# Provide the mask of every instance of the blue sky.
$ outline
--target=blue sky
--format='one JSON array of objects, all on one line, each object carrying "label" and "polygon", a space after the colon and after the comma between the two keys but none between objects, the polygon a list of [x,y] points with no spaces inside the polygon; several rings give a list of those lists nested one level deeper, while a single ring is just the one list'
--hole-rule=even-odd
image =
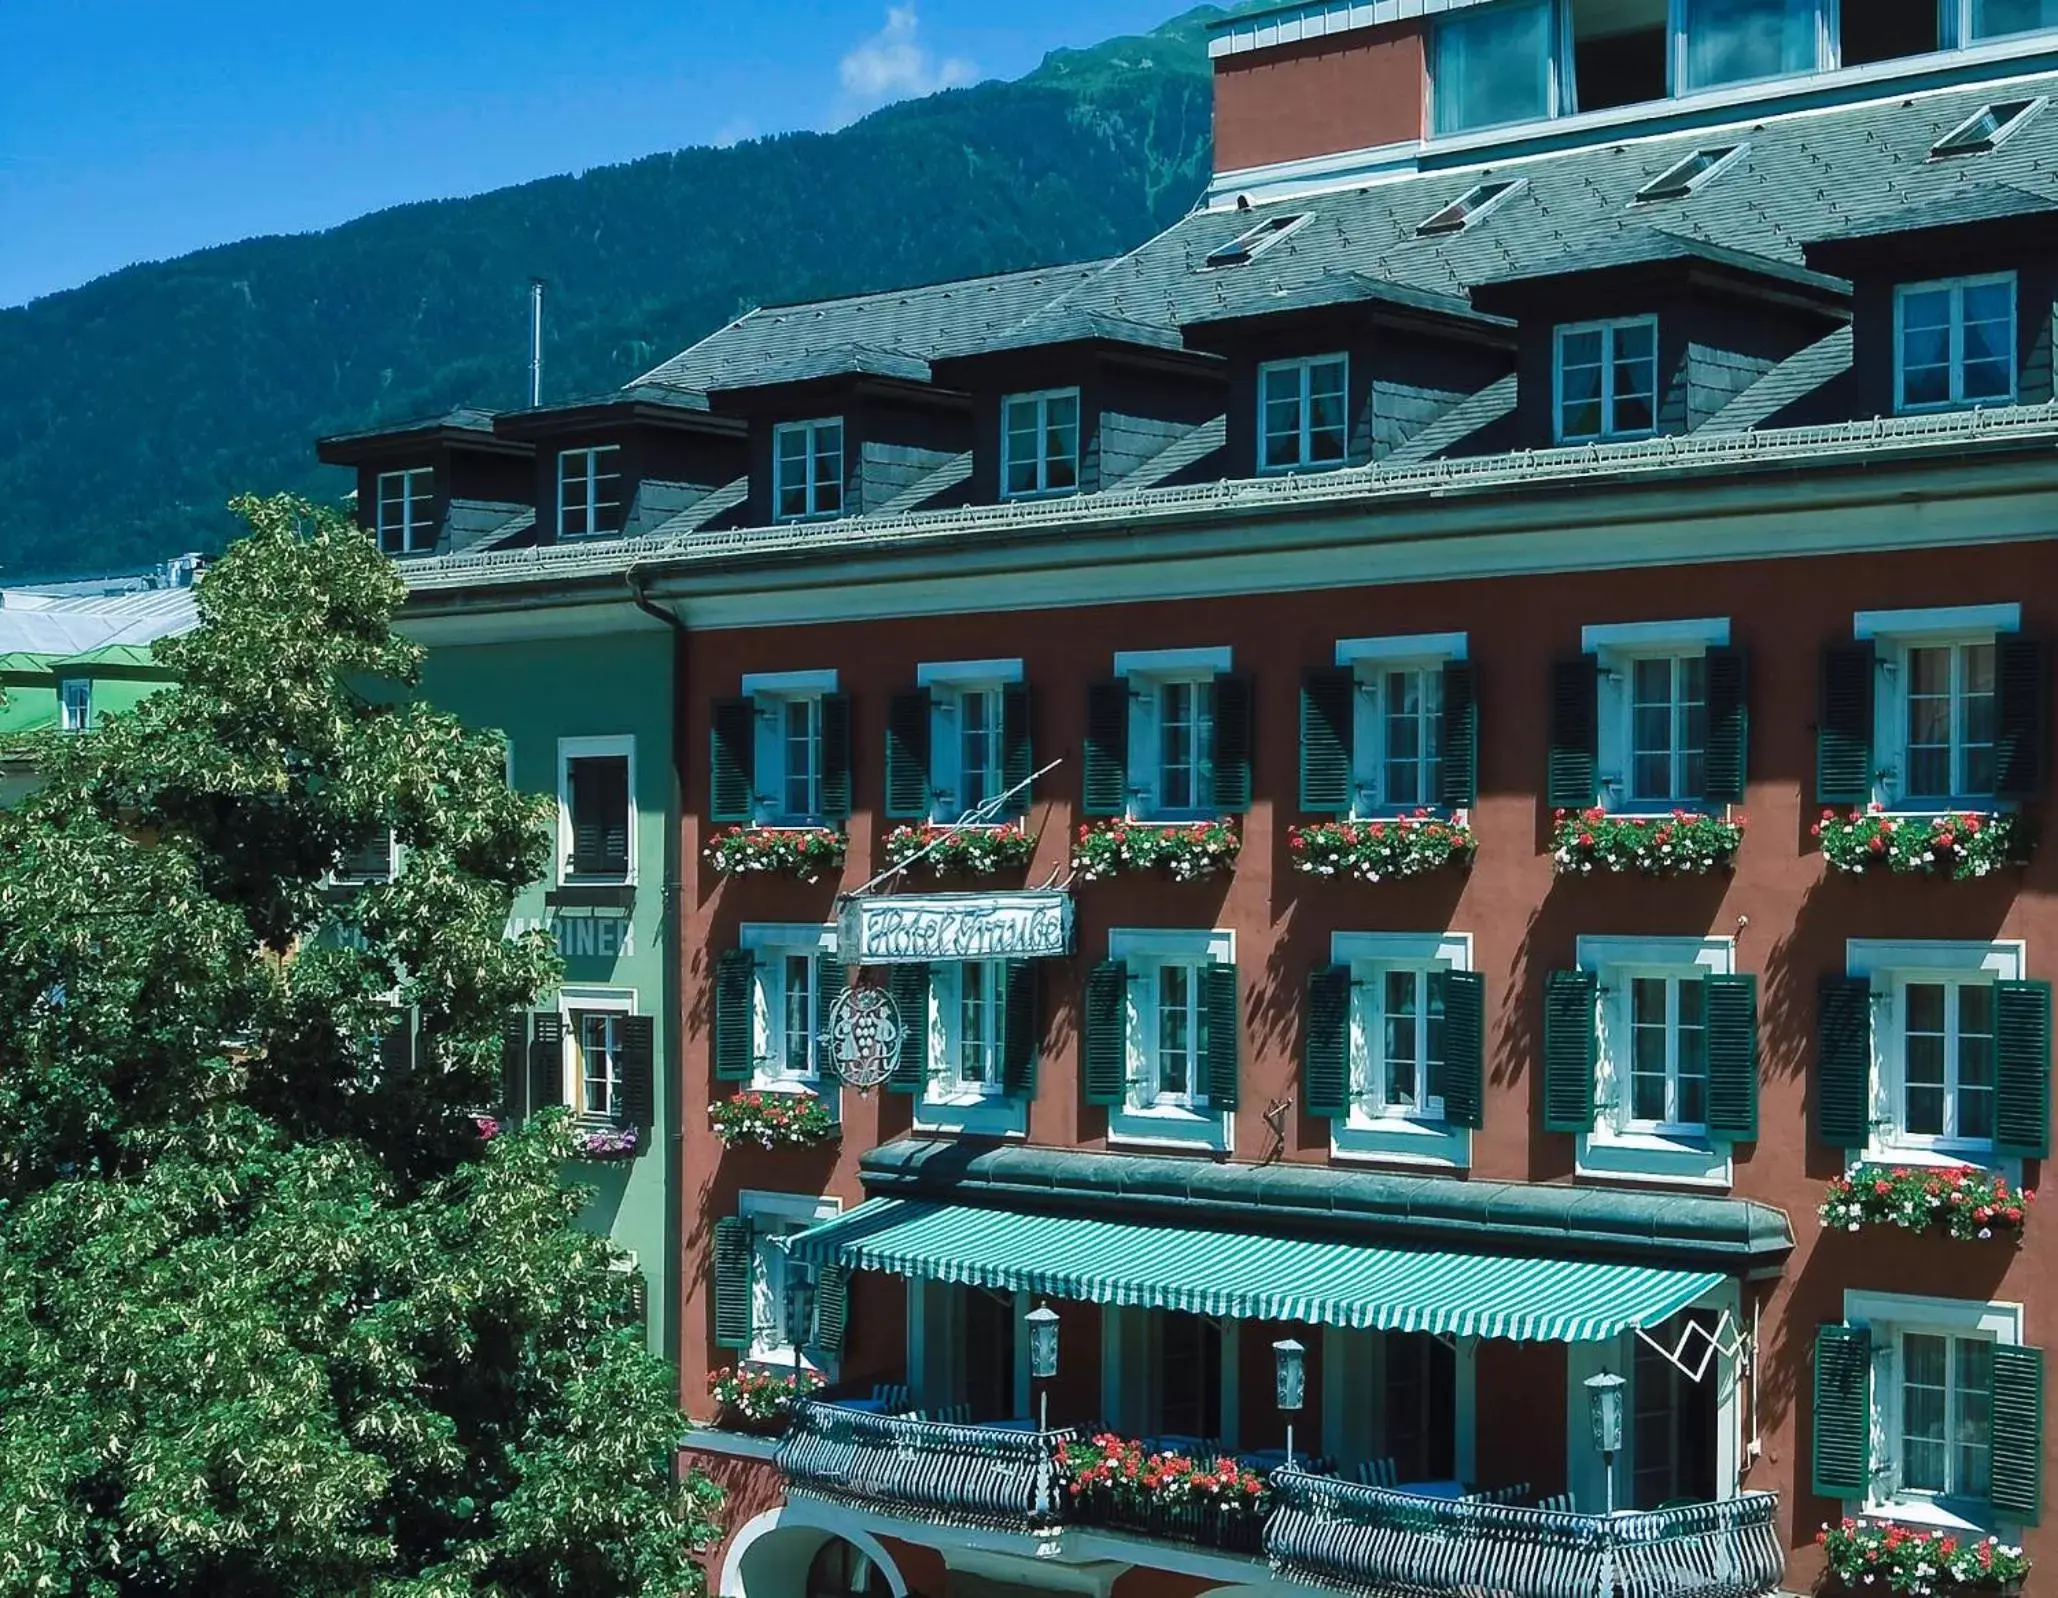
[{"label": "blue sky", "polygon": [[0,225],[0,307],[19,303],[128,265],[260,233],[314,230],[390,204],[481,190],[684,146],[839,124],[891,100],[982,78],[1021,76],[1049,49],[1149,29],[1184,7],[1184,0],[1044,0],[1026,8],[984,0],[380,0],[0,0]]}]

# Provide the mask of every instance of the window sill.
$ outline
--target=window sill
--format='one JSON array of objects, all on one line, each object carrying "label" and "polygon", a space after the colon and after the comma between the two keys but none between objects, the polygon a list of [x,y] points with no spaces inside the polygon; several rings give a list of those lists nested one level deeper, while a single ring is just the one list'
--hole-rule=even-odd
[{"label": "window sill", "polygon": [[819,1077],[802,1078],[786,1077],[753,1077],[747,1086],[749,1092],[784,1094],[797,1097],[816,1097],[828,1102],[822,1091]]},{"label": "window sill", "polygon": [[1127,1106],[1109,1110],[1109,1143],[1148,1147],[1170,1147],[1224,1151],[1230,1144],[1230,1120],[1223,1114],[1173,1105]]},{"label": "window sill", "polygon": [[1705,1139],[1689,1139],[1644,1132],[1630,1132],[1604,1126],[1578,1139],[1574,1173],[1579,1177],[1607,1182],[1635,1182],[1726,1189],[1733,1185],[1733,1171],[1729,1145]]},{"label": "window sill", "polygon": [[1992,1172],[2003,1172],[2020,1163],[2002,1158],[1991,1145],[1951,1145],[1945,1144],[1913,1145],[1882,1144],[1870,1146],[1861,1152],[1862,1162],[1887,1166],[1904,1166],[1949,1169],[1965,1167]]},{"label": "window sill", "polygon": [[1392,1117],[1353,1116],[1349,1121],[1331,1124],[1331,1159],[1346,1163],[1399,1164],[1445,1171],[1458,1171],[1470,1168],[1470,1131],[1443,1123]]},{"label": "window sill", "polygon": [[1343,1126],[1346,1131],[1428,1139],[1443,1139],[1451,1135],[1453,1130],[1441,1117],[1415,1116],[1403,1114],[1362,1114],[1355,1110]]},{"label": "window sill", "polygon": [[1995,1531],[2000,1522],[1989,1518],[1967,1518],[1939,1500],[1926,1498],[1910,1498],[1867,1503],[1862,1511],[1866,1517],[1934,1530],[1943,1530],[1982,1537]]}]

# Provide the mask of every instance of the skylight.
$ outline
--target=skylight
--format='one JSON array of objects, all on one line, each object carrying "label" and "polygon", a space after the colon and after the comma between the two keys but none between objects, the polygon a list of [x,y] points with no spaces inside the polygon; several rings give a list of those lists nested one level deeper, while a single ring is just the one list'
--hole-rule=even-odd
[{"label": "skylight", "polygon": [[1997,102],[1985,106],[1933,145],[1930,151],[1932,158],[1944,158],[1990,151],[2026,122],[2030,116],[2045,104],[2045,100],[2024,98]]},{"label": "skylight", "polygon": [[1637,191],[1634,201],[1644,203],[1683,198],[1697,190],[1742,153],[1746,146],[1740,144],[1710,147],[1698,150],[1674,165]]},{"label": "skylight", "polygon": [[1480,183],[1418,225],[1417,234],[1428,236],[1463,232],[1520,187],[1523,179]]},{"label": "skylight", "polygon": [[1215,268],[1243,265],[1279,242],[1308,219],[1306,214],[1288,214],[1269,218],[1209,254],[1203,262],[1204,267]]}]

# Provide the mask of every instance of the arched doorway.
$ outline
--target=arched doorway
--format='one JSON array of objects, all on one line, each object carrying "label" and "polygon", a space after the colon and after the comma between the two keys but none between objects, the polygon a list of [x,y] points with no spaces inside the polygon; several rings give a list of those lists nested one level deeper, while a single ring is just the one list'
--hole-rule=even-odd
[{"label": "arched doorway", "polygon": [[833,1535],[821,1545],[810,1564],[804,1598],[892,1598],[892,1585],[869,1556],[853,1544]]},{"label": "arched doorway", "polygon": [[710,1593],[725,1598],[890,1598],[908,1598],[908,1586],[884,1548],[868,1532],[850,1524],[848,1515],[832,1507],[804,1503],[779,1505],[756,1516],[737,1529],[710,1584]]}]

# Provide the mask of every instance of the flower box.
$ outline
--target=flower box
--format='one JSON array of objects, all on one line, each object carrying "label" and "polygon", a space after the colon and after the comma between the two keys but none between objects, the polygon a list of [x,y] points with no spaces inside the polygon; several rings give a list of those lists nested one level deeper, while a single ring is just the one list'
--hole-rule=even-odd
[{"label": "flower box", "polygon": [[1890,1167],[1860,1164],[1833,1182],[1818,1213],[1826,1229],[1854,1233],[1868,1226],[1894,1225],[1916,1233],[1942,1229],[1956,1239],[1975,1240],[2001,1235],[2019,1236],[2035,1196],[2034,1191],[2013,1189],[2006,1179],[1975,1167]]},{"label": "flower box", "polygon": [[1074,1513],[1085,1522],[1170,1537],[1237,1552],[1260,1552],[1264,1519],[1272,1497],[1268,1473],[1228,1456],[1198,1458],[1174,1452],[1148,1450],[1140,1441],[1102,1433],[1090,1439],[1060,1444],[1055,1455],[1058,1473]]},{"label": "flower box", "polygon": [[639,1151],[639,1130],[632,1126],[577,1127],[573,1129],[574,1151],[576,1158],[599,1162],[632,1160]]},{"label": "flower box", "polygon": [[884,859],[889,866],[900,867],[919,856],[915,869],[937,876],[991,876],[1026,868],[1035,853],[1036,839],[1022,823],[993,826],[902,826],[889,833],[884,843]]},{"label": "flower box", "polygon": [[2031,1565],[2020,1549],[2001,1544],[1997,1538],[1964,1538],[1945,1532],[1917,1530],[1886,1522],[1846,1519],[1835,1526],[1824,1526],[1816,1538],[1828,1562],[1829,1577],[1822,1592],[1883,1593],[1899,1598],[2000,1598],[2020,1592]]},{"label": "flower box", "polygon": [[1470,867],[1478,845],[1470,825],[1422,810],[1408,816],[1375,820],[1326,822],[1288,829],[1288,846],[1293,871],[1322,878],[1352,878],[1369,883],[1403,879],[1446,869]]},{"label": "flower box", "polygon": [[1155,871],[1181,883],[1231,872],[1242,845],[1238,830],[1230,821],[1167,824],[1120,821],[1081,825],[1071,864],[1087,883],[1124,875]]},{"label": "flower box", "polygon": [[810,1371],[776,1373],[744,1366],[716,1370],[707,1378],[710,1395],[717,1407],[719,1426],[725,1430],[772,1437],[781,1436],[788,1430],[796,1402],[821,1390],[823,1378]]},{"label": "flower box", "polygon": [[726,1146],[753,1143],[765,1149],[814,1147],[840,1136],[840,1126],[819,1097],[810,1093],[768,1093],[751,1091],[715,1102],[709,1109],[714,1132]]},{"label": "flower box", "polygon": [[1661,815],[1617,814],[1593,807],[1582,812],[1556,811],[1550,850],[1559,875],[1592,875],[1596,870],[1657,876],[1704,875],[1731,868],[1748,823],[1742,813],[1730,818],[1680,810]]},{"label": "flower box", "polygon": [[704,850],[705,860],[719,874],[729,876],[748,874],[784,874],[809,883],[842,871],[849,845],[843,833],[824,828],[777,828],[752,826],[731,828],[712,835]]},{"label": "flower box", "polygon": [[1984,814],[1953,812],[1923,817],[1888,815],[1877,803],[1862,812],[1843,814],[1827,809],[1811,829],[1832,869],[1853,874],[1881,871],[1897,874],[1947,876],[1956,881],[1981,877],[2026,862],[2027,840],[2017,817],[2006,813]]}]

